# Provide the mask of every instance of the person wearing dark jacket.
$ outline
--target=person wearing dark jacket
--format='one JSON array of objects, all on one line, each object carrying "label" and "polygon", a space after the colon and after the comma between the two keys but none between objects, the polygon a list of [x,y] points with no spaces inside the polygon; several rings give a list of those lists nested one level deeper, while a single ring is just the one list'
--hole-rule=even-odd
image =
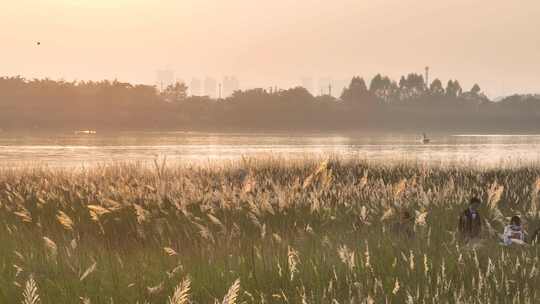
[{"label": "person wearing dark jacket", "polygon": [[481,233],[482,227],[481,217],[478,210],[482,202],[476,197],[472,197],[470,200],[469,205],[467,209],[463,211],[459,218],[459,224],[458,229],[461,237],[467,240],[479,238]]}]

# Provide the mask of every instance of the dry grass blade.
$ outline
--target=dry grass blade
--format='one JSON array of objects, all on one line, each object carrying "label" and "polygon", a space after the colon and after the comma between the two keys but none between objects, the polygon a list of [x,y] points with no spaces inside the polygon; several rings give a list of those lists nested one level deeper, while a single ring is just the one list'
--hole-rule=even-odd
[{"label": "dry grass blade", "polygon": [[137,217],[137,222],[140,224],[146,221],[147,220],[150,213],[141,206],[137,204],[133,204],[134,209]]},{"label": "dry grass blade", "polygon": [[314,178],[316,177],[314,176],[316,175],[312,174],[310,175],[305,179],[302,187],[304,188],[302,189],[307,189],[312,183]]},{"label": "dry grass blade", "polygon": [[107,214],[111,212],[110,210],[99,205],[88,205],[87,208],[93,211],[97,214],[101,216],[102,215]]},{"label": "dry grass blade", "polygon": [[395,184],[394,191],[394,197],[397,198],[405,192],[407,185],[407,179],[402,179],[396,186]]},{"label": "dry grass blade", "polygon": [[104,201],[103,199],[103,204],[108,210],[113,211],[121,210],[121,209],[125,206],[120,203],[114,200],[110,199],[105,199]]},{"label": "dry grass blade", "polygon": [[171,304],[185,304],[189,303],[189,294],[191,286],[191,282],[189,278],[190,277],[186,277],[175,289],[174,293],[172,297],[169,297],[169,299],[168,303]]},{"label": "dry grass blade", "polygon": [[327,171],[329,163],[329,162],[327,159],[320,164],[316,171],[309,175],[304,181],[303,185],[303,189],[305,189],[309,187],[312,184],[316,177]]},{"label": "dry grass blade", "polygon": [[393,208],[389,208],[386,210],[385,211],[381,217],[381,221],[387,220],[393,217],[395,213],[394,214],[394,210]]},{"label": "dry grass blade", "polygon": [[44,243],[48,253],[49,257],[56,257],[58,248],[55,242],[53,241],[49,238],[45,236],[44,238],[43,236]]},{"label": "dry grass blade", "polygon": [[99,217],[100,217],[111,212],[110,210],[99,205],[88,205],[87,207],[89,210],[91,216],[94,221],[99,221]]},{"label": "dry grass blade", "polygon": [[244,178],[242,189],[243,193],[248,194],[246,193],[251,193],[255,189],[257,184],[256,180],[251,173],[250,174],[249,173],[245,179]]},{"label": "dry grass blade", "polygon": [[94,262],[82,275],[80,278],[80,280],[81,282],[92,273],[96,270],[97,266],[97,262]]},{"label": "dry grass blade", "polygon": [[392,294],[394,294],[394,295],[398,293],[400,289],[400,284],[398,279],[396,278],[393,290],[392,289]]},{"label": "dry grass blade", "polygon": [[535,182],[534,185],[534,192],[538,194],[540,191],[540,177],[538,177]]},{"label": "dry grass blade", "polygon": [[360,185],[360,189],[361,188],[365,187],[368,183],[368,174],[367,169],[365,172],[364,170],[364,174],[363,176],[360,180],[359,187]]},{"label": "dry grass blade", "polygon": [[24,209],[23,210],[15,212],[12,213],[16,215],[24,222],[32,223],[32,218],[28,210]]},{"label": "dry grass blade", "polygon": [[167,271],[166,271],[169,278],[173,278],[177,272],[178,274],[178,272],[183,269],[183,265],[179,264],[172,269],[173,270]]},{"label": "dry grass blade", "polygon": [[16,271],[15,276],[15,278],[17,278],[23,270],[23,268],[15,264],[12,266],[14,267]]},{"label": "dry grass blade", "polygon": [[299,252],[290,246],[288,248],[288,263],[290,274],[290,281],[294,280],[294,278],[295,274],[299,272],[298,266],[300,262],[299,253]]},{"label": "dry grass blade", "polygon": [[147,290],[150,295],[158,294],[162,292],[164,288],[164,284],[165,283],[161,282],[159,284],[155,286],[151,286],[147,287]]},{"label": "dry grass blade", "polygon": [[540,192],[540,178],[537,178],[532,186],[531,201],[528,212],[529,216],[536,217],[538,213],[539,196]]},{"label": "dry grass blade", "polygon": [[492,209],[496,208],[501,198],[504,191],[504,185],[500,185],[499,186],[497,182],[494,182],[490,187],[488,190],[488,204],[491,209]]},{"label": "dry grass blade", "polygon": [[224,228],[224,227],[221,221],[215,216],[209,213],[210,214],[207,214],[208,217],[211,222],[218,226],[222,228]]},{"label": "dry grass blade", "polygon": [[72,231],[73,229],[73,222],[71,218],[65,213],[62,211],[58,211],[57,218],[58,222],[67,230]]},{"label": "dry grass blade", "polygon": [[84,304],[91,304],[91,300],[88,298],[84,297],[80,297],[81,303]]},{"label": "dry grass blade", "polygon": [[222,302],[222,304],[236,304],[238,296],[240,289],[240,279],[237,279],[229,289]]},{"label": "dry grass blade", "polygon": [[355,259],[355,255],[354,251],[349,250],[349,248],[345,245],[338,247],[338,254],[342,262],[352,271],[354,268],[356,264]]},{"label": "dry grass blade", "polygon": [[166,254],[170,256],[177,256],[178,254],[175,250],[170,247],[165,247],[163,248]]},{"label": "dry grass blade", "polygon": [[25,288],[23,292],[23,299],[22,304],[36,304],[40,303],[40,299],[38,291],[38,288],[36,283],[32,276],[30,276],[25,285]]}]

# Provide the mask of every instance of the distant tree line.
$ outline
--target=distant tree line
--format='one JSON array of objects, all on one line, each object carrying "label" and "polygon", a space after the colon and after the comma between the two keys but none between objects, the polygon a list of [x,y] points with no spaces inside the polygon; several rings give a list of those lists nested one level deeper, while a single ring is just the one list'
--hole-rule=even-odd
[{"label": "distant tree line", "polygon": [[231,96],[224,99],[213,99],[206,96],[188,96],[188,86],[182,83],[172,84],[161,92],[154,86],[134,85],[117,81],[89,81],[71,82],[42,79],[27,80],[21,77],[0,77],[0,130],[78,130],[83,129],[106,130],[207,130],[232,131],[293,130],[332,131],[342,130],[361,131],[491,131],[540,131],[540,95],[514,95],[496,103],[488,99],[477,84],[468,90],[463,89],[457,80],[450,80],[445,85],[437,78],[427,85],[422,75],[412,73],[402,77],[397,82],[383,75],[377,75],[367,83],[362,77],[354,77],[338,99],[328,95],[314,96],[304,88],[298,87],[282,90],[251,89],[235,91]]}]

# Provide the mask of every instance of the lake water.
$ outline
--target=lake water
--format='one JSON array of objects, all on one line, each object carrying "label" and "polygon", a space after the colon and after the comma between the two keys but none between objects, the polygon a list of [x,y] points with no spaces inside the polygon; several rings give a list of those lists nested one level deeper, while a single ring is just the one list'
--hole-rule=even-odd
[{"label": "lake water", "polygon": [[182,162],[194,164],[228,160],[237,160],[243,157],[269,157],[303,159],[302,158],[334,156],[363,159],[375,162],[415,162],[431,164],[445,164],[449,163],[485,166],[508,166],[538,163],[540,159],[540,135],[433,135],[429,144],[422,144],[418,135],[337,135],[303,134],[290,135],[280,134],[232,134],[173,132],[155,132],[133,133],[126,132],[114,134],[64,134],[28,135],[0,133],[0,166],[16,166],[32,164],[38,164],[56,167],[75,166],[88,166],[118,161],[131,161],[152,162],[157,158],[166,158],[168,163]]}]

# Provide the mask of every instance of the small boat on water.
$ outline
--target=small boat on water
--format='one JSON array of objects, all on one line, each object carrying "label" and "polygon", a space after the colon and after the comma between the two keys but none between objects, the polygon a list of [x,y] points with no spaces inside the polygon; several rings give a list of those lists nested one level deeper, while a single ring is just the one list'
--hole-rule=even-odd
[{"label": "small boat on water", "polygon": [[421,140],[422,143],[425,144],[429,143],[431,140],[427,137],[425,133],[423,133]]},{"label": "small boat on water", "polygon": [[94,130],[79,130],[74,132],[76,133],[74,134],[81,135],[91,135],[96,134],[98,133]]}]

